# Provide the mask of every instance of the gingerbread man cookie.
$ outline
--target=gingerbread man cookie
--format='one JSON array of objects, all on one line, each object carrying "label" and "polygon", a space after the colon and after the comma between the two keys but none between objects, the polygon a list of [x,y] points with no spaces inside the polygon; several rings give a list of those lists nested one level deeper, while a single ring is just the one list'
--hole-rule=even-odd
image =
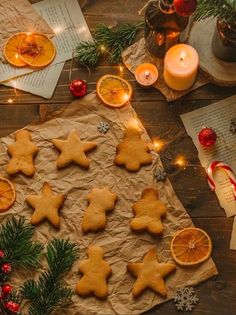
[{"label": "gingerbread man cookie", "polygon": [[152,188],[149,188],[144,190],[139,201],[136,202],[133,206],[133,210],[135,214],[135,218],[131,220],[130,226],[132,230],[137,231],[141,231],[146,230],[151,233],[155,235],[161,234],[164,228],[162,223],[161,218],[166,215],[167,211],[165,206],[158,198],[158,191]]},{"label": "gingerbread man cookie", "polygon": [[34,212],[32,216],[31,221],[30,223],[34,225],[39,224],[42,220],[47,219],[48,219],[55,228],[58,228],[60,224],[60,218],[58,214],[60,208],[63,204],[66,198],[66,195],[54,195],[50,186],[46,181],[43,185],[42,193],[38,195],[31,195],[27,196],[26,200],[31,207],[34,208]]},{"label": "gingerbread man cookie", "polygon": [[128,263],[127,268],[137,279],[133,287],[132,292],[133,296],[136,298],[147,288],[151,289],[158,294],[163,297],[167,297],[167,290],[163,278],[172,272],[175,271],[176,267],[174,264],[168,263],[158,263],[156,249],[152,248],[144,257],[143,262],[137,263]]},{"label": "gingerbread man cookie", "polygon": [[9,145],[7,150],[8,154],[12,157],[8,164],[6,170],[9,175],[14,175],[20,172],[29,177],[33,176],[35,172],[34,159],[35,155],[37,154],[39,150],[35,144],[31,141],[31,137],[30,133],[26,130],[20,130],[15,133],[15,141],[14,143]]},{"label": "gingerbread man cookie", "polygon": [[57,168],[61,168],[65,167],[73,162],[79,165],[84,168],[88,169],[90,164],[90,163],[88,159],[85,154],[85,153],[90,151],[96,148],[97,144],[93,142],[81,141],[76,131],[77,130],[72,130],[66,140],[55,139],[51,140],[54,145],[61,153],[57,161]]},{"label": "gingerbread man cookie", "polygon": [[117,154],[115,158],[114,163],[119,166],[124,166],[128,171],[132,171],[134,172],[140,169],[142,165],[147,165],[152,163],[152,158],[149,152],[150,150],[148,144],[143,141],[140,133],[137,128],[133,126],[129,126],[125,131],[123,140],[117,147]]},{"label": "gingerbread man cookie", "polygon": [[79,270],[83,275],[77,285],[76,290],[77,294],[83,296],[87,296],[93,294],[99,298],[106,298],[108,294],[107,278],[112,274],[112,270],[108,263],[103,259],[104,253],[102,248],[98,246],[90,246],[87,251],[88,259],[82,261],[79,266]]},{"label": "gingerbread man cookie", "polygon": [[94,187],[87,197],[89,204],[88,208],[86,209],[82,223],[82,228],[84,232],[93,231],[97,231],[97,230],[105,227],[106,223],[106,212],[113,209],[114,208],[117,197],[114,193],[110,192],[108,188],[103,188],[99,189]]}]

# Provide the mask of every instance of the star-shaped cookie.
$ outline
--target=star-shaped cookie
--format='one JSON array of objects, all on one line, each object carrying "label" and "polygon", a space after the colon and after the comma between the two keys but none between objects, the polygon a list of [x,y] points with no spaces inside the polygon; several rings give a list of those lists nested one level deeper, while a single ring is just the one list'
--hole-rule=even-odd
[{"label": "star-shaped cookie", "polygon": [[60,208],[64,202],[66,198],[66,195],[54,195],[50,186],[47,182],[45,182],[42,189],[42,193],[38,195],[31,195],[27,196],[26,200],[30,206],[34,209],[34,212],[31,219],[31,224],[35,225],[39,223],[44,219],[48,219],[55,228],[58,228],[60,224],[60,218],[58,214]]},{"label": "star-shaped cookie", "polygon": [[135,214],[135,218],[131,220],[130,225],[132,230],[139,232],[140,231],[147,230],[150,234],[158,235],[162,233],[164,228],[161,219],[161,217],[165,216],[167,212],[166,206],[158,199],[158,191],[152,188],[148,188],[143,191],[140,200],[136,202],[133,206],[133,210]]},{"label": "star-shaped cookie", "polygon": [[167,297],[167,290],[163,278],[172,272],[175,271],[176,267],[174,264],[168,263],[158,263],[156,249],[152,247],[148,252],[141,263],[128,263],[127,268],[133,275],[137,277],[137,279],[132,289],[132,293],[135,298],[139,296],[147,287],[151,289],[158,294],[163,297]]},{"label": "star-shaped cookie", "polygon": [[34,160],[34,156],[38,153],[39,150],[37,146],[31,141],[31,137],[30,133],[26,130],[22,129],[24,130],[20,130],[15,133],[15,141],[14,143],[9,145],[7,150],[8,154],[12,157],[8,164],[6,169],[8,174],[13,175],[14,175],[20,172],[27,176],[33,176],[35,172]]},{"label": "star-shaped cookie", "polygon": [[66,140],[57,139],[53,139],[52,142],[54,145],[61,153],[57,161],[57,168],[61,168],[65,167],[73,162],[79,165],[84,168],[88,169],[90,163],[85,153],[90,151],[96,148],[97,144],[93,142],[81,141],[76,130],[72,130]]}]

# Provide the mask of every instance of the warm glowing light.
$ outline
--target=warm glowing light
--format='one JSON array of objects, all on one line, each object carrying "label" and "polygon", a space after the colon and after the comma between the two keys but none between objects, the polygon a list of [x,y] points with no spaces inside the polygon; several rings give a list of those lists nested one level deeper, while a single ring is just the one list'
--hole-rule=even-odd
[{"label": "warm glowing light", "polygon": [[101,47],[101,51],[105,51],[105,46],[103,45],[101,45],[100,49]]},{"label": "warm glowing light", "polygon": [[11,98],[6,101],[9,103],[13,103],[13,98],[12,100]]},{"label": "warm glowing light", "polygon": [[148,79],[150,75],[150,71],[146,70],[145,73],[145,78]]},{"label": "warm glowing light", "polygon": [[26,32],[27,35],[31,35],[33,33],[29,32]]},{"label": "warm glowing light", "polygon": [[161,151],[165,145],[165,141],[160,139],[154,139],[153,142],[155,148],[157,152]]},{"label": "warm glowing light", "polygon": [[139,123],[138,119],[134,118],[130,120],[128,124],[128,127],[133,128],[135,128],[139,130],[140,129],[139,124]]},{"label": "warm glowing light", "polygon": [[182,61],[186,58],[186,52],[184,51],[182,51],[180,55],[181,62]]},{"label": "warm glowing light", "polygon": [[187,166],[187,162],[184,156],[179,156],[179,158],[178,156],[174,162],[175,165],[179,167],[186,167]]},{"label": "warm glowing light", "polygon": [[120,65],[119,68],[120,72],[123,72],[124,69],[123,66]]},{"label": "warm glowing light", "polygon": [[17,59],[19,58],[19,54],[17,52],[15,55],[16,60]]},{"label": "warm glowing light", "polygon": [[60,26],[53,29],[53,30],[55,34],[58,34],[62,32],[62,27]]},{"label": "warm glowing light", "polygon": [[124,101],[128,101],[129,100],[129,96],[126,92],[123,96]]}]

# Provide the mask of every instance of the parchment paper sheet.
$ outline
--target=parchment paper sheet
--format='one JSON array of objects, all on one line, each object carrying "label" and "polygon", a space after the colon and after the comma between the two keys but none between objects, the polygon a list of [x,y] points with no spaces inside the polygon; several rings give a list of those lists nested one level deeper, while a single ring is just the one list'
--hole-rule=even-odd
[{"label": "parchment paper sheet", "polygon": [[[25,126],[27,130],[31,131],[33,141],[39,146],[40,151],[35,161],[37,169],[35,176],[31,180],[19,174],[14,179],[17,191],[17,200],[13,207],[6,213],[0,213],[1,222],[7,214],[10,214],[24,215],[29,220],[33,210],[25,203],[25,199],[28,194],[36,194],[40,192],[44,181],[49,181],[55,193],[67,193],[67,199],[61,211],[61,225],[58,232],[46,221],[36,228],[36,238],[44,243],[54,237],[63,238],[69,238],[79,244],[80,250],[79,260],[86,258],[86,250],[89,244],[96,244],[102,246],[105,251],[105,258],[112,267],[113,273],[108,282],[109,286],[109,296],[104,302],[93,297],[83,298],[77,296],[73,297],[74,304],[70,307],[56,312],[57,315],[65,314],[70,315],[89,314],[139,314],[166,300],[148,290],[137,300],[132,299],[131,291],[135,278],[126,271],[126,266],[129,261],[141,261],[145,253],[152,247],[157,247],[160,262],[172,261],[171,254],[169,250],[171,237],[176,230],[191,226],[192,222],[183,206],[177,198],[169,181],[156,184],[153,177],[153,173],[156,167],[161,164],[159,157],[156,152],[152,152],[153,165],[142,168],[138,173],[130,173],[125,170],[114,165],[113,161],[116,151],[116,146],[122,139],[124,128],[136,114],[130,105],[116,110],[104,106],[97,98],[96,94],[91,94],[81,100],[74,102],[64,110],[56,113],[54,118],[38,125]],[[168,214],[164,220],[165,230],[161,237],[153,237],[147,233],[135,234],[130,230],[129,221],[133,217],[132,208],[133,203],[139,199],[142,191],[151,185],[159,190],[159,196],[168,208]],[[107,186],[118,195],[118,201],[113,212],[108,215],[108,223],[104,231],[83,235],[81,228],[81,221],[87,205],[86,196],[93,187]],[[95,151],[88,154],[91,161],[91,168],[87,171],[73,165],[61,170],[57,170],[55,164],[58,154],[51,143],[51,139],[60,137],[66,138],[73,127],[78,130],[82,139],[96,142],[99,146]],[[166,283],[168,290],[168,299],[172,297],[176,289],[181,286],[195,285],[218,273],[212,259],[208,259],[205,263],[193,268],[182,268],[177,265],[177,271],[166,279]],[[13,142],[15,136],[12,134],[2,139],[0,149],[0,172],[5,175],[5,166],[9,159],[6,150],[8,144]],[[66,282],[74,289],[80,277],[78,273],[78,261],[71,272],[66,276]],[[102,121],[108,121],[111,127],[109,132],[105,135],[99,133],[96,126]],[[29,271],[14,275],[15,285],[19,286],[30,275]],[[143,138],[150,143],[149,137],[142,126]]]},{"label": "parchment paper sheet", "polygon": [[37,12],[32,6],[28,0],[0,0],[0,26],[1,24],[0,33],[0,57],[3,57],[2,51],[5,43],[8,38],[13,35],[19,32],[36,32],[43,33],[51,37],[55,34],[53,32],[45,21]]},{"label": "parchment paper sheet", "polygon": [[178,99],[190,92],[208,83],[209,81],[203,74],[202,72],[199,72],[195,84],[189,89],[185,91],[175,91],[169,88],[166,84],[164,80],[163,73],[164,63],[162,58],[158,58],[149,53],[145,45],[145,40],[144,37],[125,50],[122,55],[123,61],[127,68],[134,74],[136,67],[142,63],[152,63],[156,65],[158,69],[159,73],[159,77],[157,81],[153,86],[160,91],[165,97],[169,101],[173,101]]}]

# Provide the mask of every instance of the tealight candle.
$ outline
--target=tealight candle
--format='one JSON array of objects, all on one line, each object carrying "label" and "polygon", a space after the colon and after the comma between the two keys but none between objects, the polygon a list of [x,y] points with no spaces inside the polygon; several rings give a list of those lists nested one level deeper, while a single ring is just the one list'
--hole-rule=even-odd
[{"label": "tealight candle", "polygon": [[177,44],[169,49],[166,54],[164,60],[164,79],[166,83],[170,88],[174,90],[181,91],[189,89],[194,83],[196,79],[198,69],[199,61],[199,57],[197,51],[192,47],[188,45],[184,44]]},{"label": "tealight candle", "polygon": [[143,63],[138,66],[135,71],[135,76],[136,80],[141,86],[145,87],[149,87],[151,86],[157,81],[158,77],[158,70],[156,66],[150,63]]}]

